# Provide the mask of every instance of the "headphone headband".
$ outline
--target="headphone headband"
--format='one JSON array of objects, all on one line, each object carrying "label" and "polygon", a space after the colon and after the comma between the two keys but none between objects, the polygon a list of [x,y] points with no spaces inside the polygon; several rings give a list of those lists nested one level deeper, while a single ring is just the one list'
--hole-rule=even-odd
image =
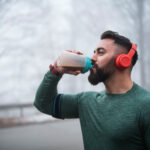
[{"label": "headphone headband", "polygon": [[130,43],[132,44],[131,50],[132,48],[135,52],[136,51],[137,47],[134,43]]},{"label": "headphone headband", "polygon": [[132,56],[133,57],[135,53],[137,48],[135,44],[131,43],[132,45],[132,46],[128,54],[128,55],[132,60]]}]

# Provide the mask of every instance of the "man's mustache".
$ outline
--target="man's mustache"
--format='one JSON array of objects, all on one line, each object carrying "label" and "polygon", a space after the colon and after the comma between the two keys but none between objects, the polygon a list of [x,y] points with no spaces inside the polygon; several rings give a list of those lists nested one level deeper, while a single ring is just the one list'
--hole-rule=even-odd
[{"label": "man's mustache", "polygon": [[92,62],[93,68],[94,68],[98,69],[98,65],[96,64],[94,60],[92,60]]}]

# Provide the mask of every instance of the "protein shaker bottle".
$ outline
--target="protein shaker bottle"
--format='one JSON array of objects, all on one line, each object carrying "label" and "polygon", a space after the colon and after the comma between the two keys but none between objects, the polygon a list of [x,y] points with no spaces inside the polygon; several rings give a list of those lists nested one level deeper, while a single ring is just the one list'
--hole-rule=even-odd
[{"label": "protein shaker bottle", "polygon": [[90,58],[84,55],[80,55],[72,52],[65,51],[64,50],[58,58],[57,62],[57,66],[59,66],[67,68],[78,69],[83,71],[80,73],[86,73],[89,69],[93,68],[92,62]]}]

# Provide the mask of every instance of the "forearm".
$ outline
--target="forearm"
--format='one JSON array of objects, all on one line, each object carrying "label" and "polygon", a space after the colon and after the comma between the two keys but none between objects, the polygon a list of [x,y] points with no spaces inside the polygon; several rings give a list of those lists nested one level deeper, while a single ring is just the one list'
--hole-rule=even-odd
[{"label": "forearm", "polygon": [[45,74],[44,78],[41,83],[38,89],[35,97],[34,106],[39,110],[44,113],[49,114],[51,115],[52,113],[53,103],[55,98],[57,94],[57,85],[61,77],[58,76],[53,74],[49,71]]}]

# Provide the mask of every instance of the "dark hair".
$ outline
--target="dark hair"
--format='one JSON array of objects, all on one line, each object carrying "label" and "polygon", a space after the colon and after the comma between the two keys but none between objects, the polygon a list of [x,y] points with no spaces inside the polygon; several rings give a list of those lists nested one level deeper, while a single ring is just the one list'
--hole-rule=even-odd
[{"label": "dark hair", "polygon": [[[105,31],[101,36],[101,39],[111,39],[115,41],[113,42],[123,47],[128,51],[126,52],[129,52],[132,46],[132,44],[129,39],[121,35],[120,35],[116,32],[108,30],[109,31]],[[132,59],[132,67],[135,65],[138,59],[138,57],[137,50]]]}]

